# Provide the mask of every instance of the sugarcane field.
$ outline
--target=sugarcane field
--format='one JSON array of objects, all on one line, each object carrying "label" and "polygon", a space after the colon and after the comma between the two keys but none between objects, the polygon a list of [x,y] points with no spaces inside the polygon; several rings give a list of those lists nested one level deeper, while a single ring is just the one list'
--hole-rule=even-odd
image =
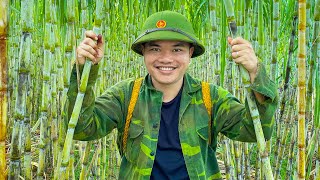
[{"label": "sugarcane field", "polygon": [[[154,138],[152,132],[160,126],[150,123],[161,111],[161,129],[163,111],[150,102],[150,106],[141,105],[141,95],[148,94],[144,84],[152,71],[147,63],[148,53],[160,53],[161,45],[169,41],[145,41],[135,46],[141,39],[159,31],[164,34],[166,26],[170,26],[169,20],[158,20],[155,29],[143,31],[145,22],[159,12],[182,14],[191,23],[196,39],[179,29],[169,28],[170,33],[177,33],[192,40],[188,52],[198,53],[187,64],[186,73],[202,82],[200,96],[189,96],[190,106],[181,99],[181,106],[203,107],[201,113],[195,112],[194,123],[189,123],[188,137],[181,134],[183,125],[179,124],[181,147],[179,142],[180,153],[185,161],[187,179],[215,179],[246,180],[275,179],[288,180],[295,179],[320,180],[320,0],[66,0],[0,0],[0,180],[59,179],[102,179],[161,179],[152,168],[153,161],[159,157],[151,147],[159,148],[161,133]],[[230,132],[225,133],[221,132],[211,137],[220,126],[219,119],[211,121],[218,111],[214,106],[217,102],[210,90],[222,96],[225,94],[204,88],[205,81],[218,89],[222,88],[229,92],[248,110],[253,139],[243,143]],[[267,73],[254,78],[275,84],[275,93],[264,89],[265,83],[252,85],[253,81],[249,70],[235,60],[245,51],[234,52],[235,47],[231,42],[239,37],[248,41],[257,60],[257,73]],[[90,35],[93,46],[102,47],[99,62],[80,55],[79,47],[92,51],[89,47],[83,45]],[[110,109],[93,109],[96,97],[103,96],[95,105],[103,107],[101,102],[107,102],[112,90],[116,92],[112,100]],[[259,110],[271,112],[265,105],[273,100],[271,96],[277,99],[268,123],[264,122],[264,113]],[[270,94],[265,101],[260,102],[257,97],[265,91]],[[121,90],[130,77],[132,91]],[[137,112],[151,114],[144,119],[136,119]],[[142,82],[141,89],[135,89],[140,77],[147,79]],[[218,164],[217,171],[209,168],[215,164],[210,161],[213,157]],[[198,128],[199,122],[204,119],[206,128]],[[91,116],[95,115],[112,120],[105,121]],[[88,135],[87,127],[94,131],[92,136]],[[196,147],[183,142],[195,141]],[[185,97],[184,91],[178,89],[182,99]],[[120,117],[122,123],[115,122],[114,117]],[[236,128],[231,124],[226,124],[224,128]],[[161,68],[163,73],[174,68]],[[228,106],[225,110],[227,114],[233,110]],[[203,157],[193,162],[191,157]],[[96,124],[85,124],[85,119]],[[80,58],[84,59],[84,63],[80,64]],[[105,110],[110,112],[104,117]],[[123,110],[123,114],[119,115],[119,110]],[[194,110],[185,110],[186,114]],[[208,156],[201,156],[205,151]],[[197,86],[191,83],[190,88]],[[199,147],[209,148],[204,150]]]}]

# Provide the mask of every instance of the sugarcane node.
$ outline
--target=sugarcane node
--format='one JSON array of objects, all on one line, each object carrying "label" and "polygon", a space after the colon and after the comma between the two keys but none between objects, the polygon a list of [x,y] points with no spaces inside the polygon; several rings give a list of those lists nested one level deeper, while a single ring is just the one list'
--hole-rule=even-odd
[{"label": "sugarcane node", "polygon": [[6,93],[6,92],[8,88],[7,89],[7,84],[5,83],[1,83],[0,89],[0,94],[3,95],[1,93]]},{"label": "sugarcane node", "polygon": [[5,36],[0,36],[0,40],[7,40],[9,38]]},{"label": "sugarcane node", "polygon": [[267,151],[265,151],[260,154],[261,158],[265,158],[269,156]]},{"label": "sugarcane node", "polygon": [[229,27],[231,32],[233,36],[236,36],[237,32],[237,26],[235,21],[231,21],[230,23],[229,21]]}]

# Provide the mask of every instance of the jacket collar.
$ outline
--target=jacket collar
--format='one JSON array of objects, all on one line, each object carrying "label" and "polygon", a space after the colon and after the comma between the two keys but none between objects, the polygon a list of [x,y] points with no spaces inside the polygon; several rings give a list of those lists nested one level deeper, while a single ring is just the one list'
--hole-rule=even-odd
[{"label": "jacket collar", "polygon": [[[201,90],[201,81],[197,79],[192,77],[190,74],[186,73],[184,76],[184,83],[183,87],[184,91],[188,93],[192,93],[198,91],[200,88]],[[144,83],[146,85],[148,89],[156,90],[152,84],[151,77],[149,73],[145,78]]]}]

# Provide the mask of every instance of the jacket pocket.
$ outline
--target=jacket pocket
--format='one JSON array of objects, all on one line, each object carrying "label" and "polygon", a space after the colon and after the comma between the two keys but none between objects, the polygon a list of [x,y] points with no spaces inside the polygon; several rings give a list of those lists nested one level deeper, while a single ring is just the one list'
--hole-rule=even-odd
[{"label": "jacket pocket", "polygon": [[140,146],[143,136],[144,128],[143,126],[131,123],[130,126],[128,133],[127,145],[126,146],[125,155],[128,161],[132,163],[135,163],[140,152],[141,147]]},{"label": "jacket pocket", "polygon": [[196,130],[199,137],[203,140],[207,142],[208,140],[208,126],[206,125],[200,127],[199,128],[198,126]]},{"label": "jacket pocket", "polygon": [[[200,143],[203,147],[204,146],[208,147],[209,140],[208,124],[204,124],[198,127],[196,127],[196,131],[199,138]],[[210,134],[212,137],[212,141],[210,145],[209,146],[211,148],[214,150],[216,149],[217,142],[216,141],[216,137],[215,137],[213,132],[210,133]]]}]

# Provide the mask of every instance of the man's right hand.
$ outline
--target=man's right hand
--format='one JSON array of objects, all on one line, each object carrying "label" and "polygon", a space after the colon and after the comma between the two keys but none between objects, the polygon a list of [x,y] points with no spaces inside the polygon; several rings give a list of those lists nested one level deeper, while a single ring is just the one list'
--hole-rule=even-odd
[{"label": "man's right hand", "polygon": [[104,41],[102,35],[97,35],[91,30],[85,32],[85,37],[83,41],[81,42],[77,48],[76,52],[77,54],[77,62],[81,65],[83,65],[85,63],[86,59],[87,58],[92,61],[93,64],[98,64],[102,58],[104,54]]}]

